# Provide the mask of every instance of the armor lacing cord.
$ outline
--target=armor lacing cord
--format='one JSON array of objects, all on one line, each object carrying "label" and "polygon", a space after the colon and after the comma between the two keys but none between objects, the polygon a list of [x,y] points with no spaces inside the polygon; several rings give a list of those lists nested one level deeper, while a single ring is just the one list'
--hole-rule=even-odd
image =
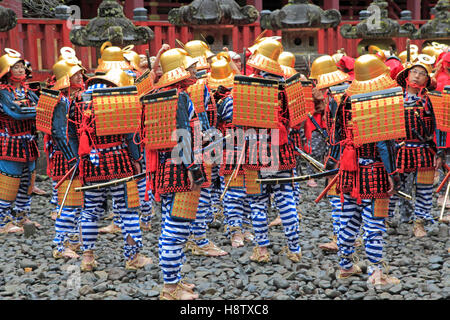
[{"label": "armor lacing cord", "polygon": [[389,266],[383,259],[379,261],[374,263],[369,261],[369,266],[377,266],[377,268],[379,264],[381,264],[385,271],[385,274],[388,275],[389,271]]},{"label": "armor lacing cord", "polygon": [[228,226],[228,230],[227,231],[231,234],[233,234],[233,231],[242,231],[241,227],[237,226]]}]

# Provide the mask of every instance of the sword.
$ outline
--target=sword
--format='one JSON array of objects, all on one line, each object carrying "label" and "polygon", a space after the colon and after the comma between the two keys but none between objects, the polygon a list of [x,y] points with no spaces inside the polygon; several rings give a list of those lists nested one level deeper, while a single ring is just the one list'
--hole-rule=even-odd
[{"label": "sword", "polygon": [[322,129],[314,118],[311,114],[312,113],[308,112],[308,116],[311,121],[322,136],[327,143],[329,143],[329,137],[326,131]]},{"label": "sword", "polygon": [[303,158],[311,164],[316,170],[320,172],[324,172],[325,170],[325,166],[320,162],[315,159],[299,148],[295,145],[290,137],[289,138],[294,148],[300,155]]},{"label": "sword", "polygon": [[243,51],[243,74],[246,75],[246,49],[244,46]]},{"label": "sword", "polygon": [[322,172],[310,175],[298,176],[291,177],[285,178],[276,178],[260,179],[256,179],[256,182],[267,184],[286,184],[290,183],[295,182],[305,181],[313,179],[320,178],[336,174],[339,172],[339,169],[333,169],[331,170]]},{"label": "sword", "polygon": [[69,182],[63,198],[61,203],[60,208],[57,215],[57,218],[61,217],[60,216],[66,200],[67,198],[68,193],[70,189],[74,178],[77,171],[78,165],[80,160],[78,160],[76,164],[72,167],[74,168],[72,174],[71,178]]},{"label": "sword", "polygon": [[442,220],[443,214],[445,210],[446,206],[446,204],[450,190],[450,183],[448,183],[444,199],[440,215],[439,220],[440,221]]},{"label": "sword", "polygon": [[147,172],[143,172],[129,177],[128,177],[111,181],[103,183],[98,183],[100,184],[86,186],[75,188],[75,191],[83,191],[88,190],[97,189],[110,186],[114,186],[120,184],[125,183],[129,181],[136,180],[140,180],[140,179],[145,177],[146,173]]},{"label": "sword", "polygon": [[329,183],[326,187],[319,195],[314,201],[316,203],[320,202],[320,201],[328,192],[337,181],[337,180],[339,176],[340,175],[336,175]]},{"label": "sword", "polygon": [[245,139],[242,147],[242,151],[239,158],[238,162],[235,168],[230,176],[230,178],[227,183],[219,199],[221,201],[222,201],[232,180],[234,180],[235,179],[237,175],[242,161],[245,154],[245,151],[246,141]]},{"label": "sword", "polygon": [[449,171],[439,186],[436,190],[436,193],[439,193],[442,189],[447,181],[449,180],[450,176],[450,171]]},{"label": "sword", "polygon": [[76,169],[78,163],[74,165],[61,179],[55,186],[55,189],[58,189],[61,185],[61,184],[74,172],[72,171]]},{"label": "sword", "polygon": [[[98,184],[80,187],[79,188],[75,188],[75,191],[83,191],[88,190],[97,189],[110,186],[116,186],[116,185],[125,183],[129,181],[135,180],[139,180],[145,177],[147,172],[143,172],[136,175],[115,180]],[[194,153],[201,153],[213,148],[216,145],[223,142],[223,140],[224,140],[230,136],[230,135],[225,136],[225,137],[210,144],[206,147],[197,151],[194,151]]]},{"label": "sword", "polygon": [[406,43],[407,59],[406,58],[407,62],[410,62],[411,58],[410,43],[410,39],[407,39]]}]

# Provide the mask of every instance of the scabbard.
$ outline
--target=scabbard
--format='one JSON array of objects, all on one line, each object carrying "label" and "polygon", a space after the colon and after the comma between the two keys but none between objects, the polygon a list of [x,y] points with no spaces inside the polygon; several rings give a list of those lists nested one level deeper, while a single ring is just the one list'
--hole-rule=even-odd
[{"label": "scabbard", "polygon": [[312,113],[308,112],[308,116],[311,121],[316,128],[328,144],[329,141],[329,138],[328,133],[324,130],[320,126],[311,114]]},{"label": "scabbard", "polygon": [[329,183],[326,187],[319,195],[314,201],[316,203],[320,202],[320,201],[336,183],[338,179],[339,176],[337,174]]},{"label": "scabbard", "polygon": [[114,186],[120,184],[126,183],[126,182],[134,180],[138,180],[145,177],[147,172],[143,172],[136,175],[124,178],[111,181],[94,185],[85,186],[77,188],[75,188],[75,191],[82,191],[94,189],[105,188],[103,187]]},{"label": "scabbard", "polygon": [[446,176],[445,176],[443,180],[436,190],[436,193],[439,193],[443,188],[449,179],[450,177],[450,171],[448,171]]},{"label": "scabbard", "polygon": [[256,179],[256,182],[267,184],[288,184],[294,182],[298,182],[310,180],[324,177],[336,174],[339,172],[339,169],[333,169],[331,170],[311,175],[297,176],[286,178],[276,178],[260,179]]},{"label": "scabbard", "polygon": [[77,166],[77,164],[75,165],[62,177],[60,181],[58,181],[57,185],[56,183],[55,189],[58,189],[61,185],[72,173],[76,168]]}]

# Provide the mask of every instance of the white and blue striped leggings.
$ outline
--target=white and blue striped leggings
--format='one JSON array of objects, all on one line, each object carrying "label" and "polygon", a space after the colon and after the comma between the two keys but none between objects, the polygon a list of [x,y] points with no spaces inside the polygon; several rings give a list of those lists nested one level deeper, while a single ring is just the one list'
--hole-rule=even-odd
[{"label": "white and blue striped leggings", "polygon": [[251,225],[251,209],[248,202],[248,197],[244,188],[229,188],[226,193],[224,199],[224,212],[225,220],[228,226],[229,235],[231,236],[235,233],[240,230],[244,232],[250,229]]},{"label": "white and blue striped leggings", "polygon": [[[20,178],[20,182],[18,192],[15,201],[0,200],[0,227],[3,227],[7,222],[12,221],[15,223],[19,223],[30,212],[31,202],[31,195],[28,195],[28,191],[30,184],[30,178],[28,166],[24,165],[23,168],[23,172]],[[13,217],[11,210],[14,202],[14,211],[20,214]]]},{"label": "white and blue striped leggings", "polygon": [[342,209],[342,205],[339,196],[328,196],[328,199],[331,205],[332,209],[331,214],[332,217],[333,233],[336,237],[339,231],[339,222],[340,216]]},{"label": "white and blue striped leggings", "polygon": [[212,203],[211,202],[211,194],[212,190],[211,186],[206,188],[201,188],[199,202],[197,209],[196,218],[190,225],[190,232],[193,238],[193,240],[197,246],[202,247],[206,246],[209,242],[206,236],[206,232],[208,228],[207,223],[208,214],[211,208]]},{"label": "white and blue striped leggings", "polygon": [[[113,200],[115,212],[119,214],[121,228],[124,241],[124,256],[128,259],[132,258],[142,249],[142,236],[139,223],[139,217],[138,212],[132,209],[128,208],[125,200],[126,190],[125,184],[92,190],[86,190],[84,196],[84,208],[81,213],[81,217],[80,224],[82,240],[82,251],[95,249],[95,245],[98,234],[98,221],[100,216],[104,211],[102,205],[110,191]],[[130,236],[135,244],[128,244],[127,240]]]},{"label": "white and blue striped leggings", "polygon": [[372,212],[372,199],[362,199],[362,204],[357,204],[357,200],[344,193],[344,203],[342,203],[342,210],[339,220],[340,224],[337,243],[339,250],[337,255],[341,258],[339,264],[342,269],[349,269],[353,266],[352,256],[355,251],[355,240],[359,236],[361,225],[364,231],[363,237],[366,255],[370,263],[368,270],[368,275],[372,274],[376,267],[378,268],[383,259],[383,233],[387,231],[384,222],[386,218],[373,217]]},{"label": "white and blue striped leggings", "polygon": [[139,194],[140,204],[141,220],[144,224],[150,222],[153,216],[153,204],[155,200],[153,194],[150,189],[149,192],[149,201],[146,201],[145,198],[146,183],[146,179],[142,179],[137,181],[137,185]]},{"label": "white and blue striped leggings", "polygon": [[171,213],[174,197],[174,193],[161,195],[163,223],[161,225],[161,233],[158,244],[159,250],[159,262],[163,275],[164,284],[173,284],[179,282],[181,278],[181,268],[186,259],[184,253],[183,249],[190,235],[190,226],[191,222],[177,220],[171,217]]},{"label": "white and blue striped leggings", "polygon": [[[53,241],[57,246],[57,251],[64,252],[64,246],[65,240],[72,244],[76,244],[79,243],[79,221],[82,208],[80,207],[70,207],[64,206],[59,217],[58,216],[55,222],[55,237]],[[59,205],[58,208],[59,211]]]},{"label": "white and blue striped leggings", "polygon": [[[432,207],[433,191],[433,185],[431,184],[427,185],[423,184],[416,184],[415,203],[414,214],[412,218],[414,220],[418,220],[420,219],[428,223],[435,223],[434,219],[431,212]],[[409,201],[401,199],[395,194],[390,198],[389,207],[389,216],[392,217],[394,213],[395,207],[397,202],[404,201]]]}]

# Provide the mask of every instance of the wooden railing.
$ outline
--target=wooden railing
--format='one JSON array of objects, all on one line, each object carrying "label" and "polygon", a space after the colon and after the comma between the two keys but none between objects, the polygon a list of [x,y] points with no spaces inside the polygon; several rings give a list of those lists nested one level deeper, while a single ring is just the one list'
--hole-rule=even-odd
[{"label": "wooden railing", "polygon": [[[52,67],[59,55],[59,49],[64,46],[72,46],[76,51],[78,57],[90,73],[97,67],[97,52],[96,48],[73,46],[69,39],[70,30],[65,20],[50,19],[46,20],[38,19],[18,19],[18,25],[13,29],[7,32],[0,32],[0,50],[3,55],[3,48],[11,48],[21,52],[24,57],[31,62],[33,69],[33,79],[41,81],[48,77]],[[154,31],[155,37],[149,44],[135,46],[135,50],[139,53],[144,53],[149,48],[150,54],[155,55],[163,43],[167,43],[172,47],[176,46],[175,38],[185,43],[194,38],[194,32],[192,27],[177,27],[170,24],[166,21],[149,21],[141,22],[135,21],[136,25],[148,26]],[[357,49],[358,39],[345,39],[340,35],[340,25],[336,28],[318,31],[318,52],[324,54],[333,54],[339,49],[344,47],[350,56],[357,56]],[[233,51],[242,52],[243,48],[251,46],[254,40],[261,31],[259,22],[244,26],[223,25],[219,27],[232,30]],[[396,38],[397,48],[402,49],[406,46],[406,38]],[[269,31],[267,35],[283,35],[281,30],[275,32]],[[427,21],[413,21],[417,28]],[[359,21],[345,21],[340,24],[357,24]],[[81,25],[85,25],[90,21],[81,19]],[[420,46],[423,41],[410,41]]]}]

